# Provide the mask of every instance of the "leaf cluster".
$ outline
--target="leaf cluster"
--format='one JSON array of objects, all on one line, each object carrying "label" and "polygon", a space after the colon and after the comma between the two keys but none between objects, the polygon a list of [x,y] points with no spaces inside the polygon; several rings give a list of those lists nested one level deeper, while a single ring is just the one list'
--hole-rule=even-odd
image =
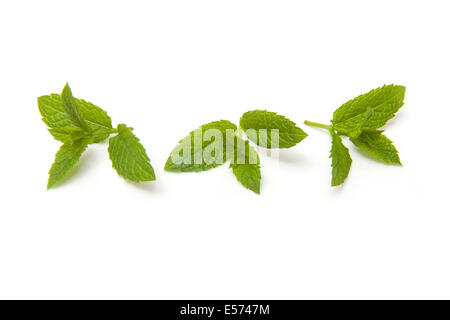
[{"label": "leaf cluster", "polygon": [[328,129],[331,135],[332,144],[330,155],[332,162],[332,186],[337,186],[342,184],[348,176],[351,167],[352,161],[348,148],[342,142],[341,136],[347,136],[353,144],[364,152],[385,163],[390,164],[402,165],[397,150],[390,139],[384,135],[384,132],[380,128],[384,126],[389,120],[393,118],[398,110],[403,106],[406,88],[403,86],[390,84],[374,89],[351,100],[345,103],[334,112],[330,125],[326,125],[308,121],[304,121],[307,125],[324,128]]},{"label": "leaf cluster", "polygon": [[108,150],[112,164],[119,175],[128,180],[136,182],[155,180],[155,175],[145,150],[130,128],[121,123],[117,128],[113,128],[111,119],[106,112],[99,107],[89,102],[73,97],[70,87],[66,84],[61,94],[55,94],[45,95],[38,98],[38,106],[43,120],[47,125],[52,136],[57,140],[63,143],[55,157],[55,161],[50,169],[47,187],[49,189],[61,182],[66,178],[90,144],[103,142],[113,135],[109,142]]},{"label": "leaf cluster", "polygon": [[265,110],[254,110],[243,113],[238,126],[227,120],[214,121],[203,125],[191,132],[174,148],[165,165],[165,170],[172,172],[192,172],[205,171],[219,166],[230,161],[230,168],[239,182],[245,187],[259,194],[261,178],[259,155],[249,141],[261,147],[268,148],[291,148],[303,140],[308,135],[293,122],[285,117],[276,113]]},{"label": "leaf cluster", "polygon": [[[260,159],[254,145],[264,148],[273,149],[291,148],[306,138],[307,134],[292,121],[284,116],[265,110],[252,110],[243,114],[239,122],[239,126],[227,120],[214,121],[203,125],[192,131],[176,145],[167,159],[164,170],[172,172],[197,172],[210,170],[228,162],[230,168],[238,181],[245,187],[258,194],[260,193],[261,177]],[[61,94],[44,95],[38,98],[38,107],[51,135],[62,144],[49,171],[48,188],[52,188],[65,179],[77,163],[89,145],[109,140],[108,152],[114,168],[120,176],[129,181],[138,182],[155,180],[155,174],[145,149],[133,132],[133,128],[121,123],[114,129],[111,119],[103,109],[87,101],[73,97],[70,87],[66,84]],[[377,159],[388,164],[401,165],[397,149],[381,128],[389,121],[404,104],[405,87],[391,84],[374,89],[343,104],[334,113],[330,124],[322,124],[305,120],[306,125],[327,129],[331,136],[331,149],[330,153],[332,172],[331,186],[342,185],[348,176],[353,162],[348,149],[343,142],[342,136],[347,137],[359,149]]]}]

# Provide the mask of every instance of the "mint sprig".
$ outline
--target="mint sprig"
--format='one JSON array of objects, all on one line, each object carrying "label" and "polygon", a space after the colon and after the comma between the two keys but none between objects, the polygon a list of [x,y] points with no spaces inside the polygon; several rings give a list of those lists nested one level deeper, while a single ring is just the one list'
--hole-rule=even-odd
[{"label": "mint sprig", "polygon": [[[192,172],[205,171],[219,166],[228,161],[233,172],[239,182],[245,187],[259,194],[261,177],[259,156],[254,148],[249,144],[250,140],[261,147],[270,148],[290,148],[303,140],[307,135],[303,130],[297,127],[295,123],[283,116],[264,110],[255,110],[244,113],[240,120],[239,128],[231,122],[226,120],[215,121],[204,125],[193,131],[186,137],[174,148],[166,162],[165,170],[172,172]],[[243,138],[244,131],[249,140]]]},{"label": "mint sprig", "polygon": [[308,121],[303,122],[307,125],[326,129],[330,132],[332,139],[332,145],[330,156],[332,159],[332,186],[336,186],[342,184],[347,177],[351,166],[352,160],[347,148],[342,142],[340,135],[349,137],[351,142],[360,149],[385,163],[401,165],[400,159],[397,150],[390,139],[387,138],[379,128],[383,127],[389,120],[393,118],[398,110],[403,107],[406,87],[392,84],[383,86],[361,95],[345,103],[334,112],[330,125]]},{"label": "mint sprig", "polygon": [[91,144],[103,142],[113,134],[118,134],[110,139],[109,153],[114,167],[120,176],[128,180],[135,182],[150,181],[155,180],[155,175],[149,159],[144,148],[140,143],[138,138],[132,133],[132,129],[124,125],[119,125],[117,129],[112,127],[111,119],[105,111],[91,103],[73,97],[70,87],[66,84],[61,94],[55,94],[45,95],[38,98],[38,105],[43,121],[49,126],[49,131],[55,139],[62,142],[62,146],[55,156],[55,160],[49,172],[48,189],[52,188],[66,178],[90,143]]}]

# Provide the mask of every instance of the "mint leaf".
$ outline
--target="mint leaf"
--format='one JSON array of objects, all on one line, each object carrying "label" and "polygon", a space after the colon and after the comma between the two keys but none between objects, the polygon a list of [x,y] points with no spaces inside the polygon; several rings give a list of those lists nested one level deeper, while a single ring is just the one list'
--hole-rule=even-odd
[{"label": "mint leaf", "polygon": [[71,132],[75,131],[84,132],[83,130],[76,126],[68,119],[67,115],[64,110],[61,99],[60,95],[53,94],[51,95],[42,96],[38,98],[38,104],[39,110],[43,118],[42,119],[47,125],[51,134],[58,140],[64,143],[71,141],[70,136]]},{"label": "mint leaf", "polygon": [[63,179],[72,169],[78,161],[85,150],[89,141],[82,139],[76,141],[63,144],[60,149],[56,154],[55,161],[52,166],[49,172],[49,178],[47,188],[50,189]]},{"label": "mint leaf", "polygon": [[260,194],[260,182],[261,178],[260,167],[260,161],[257,153],[253,147],[249,144],[248,140],[244,140],[236,136],[235,143],[234,152],[234,156],[231,161],[230,168],[232,168],[234,174],[239,182],[245,187],[253,191],[258,194]]},{"label": "mint leaf", "polygon": [[332,159],[332,186],[337,186],[343,183],[347,177],[349,173],[352,162],[349,152],[348,148],[342,143],[342,139],[332,130],[330,131],[332,138],[332,146],[330,156]]},{"label": "mint leaf", "polygon": [[343,134],[353,138],[359,136],[363,130],[374,129],[382,127],[389,119],[393,118],[398,110],[403,104],[406,87],[397,85],[385,85],[385,86],[372,90],[349,101],[344,104],[334,112],[332,123],[334,128],[339,134]]},{"label": "mint leaf", "polygon": [[385,163],[401,165],[400,159],[397,150],[390,139],[388,139],[382,132],[384,131],[364,131],[356,138],[351,138],[351,140],[357,147],[366,152],[372,155],[378,159],[385,162]]},{"label": "mint leaf", "polygon": [[110,134],[114,132],[110,118],[105,111],[91,103],[80,99],[74,98],[82,117],[91,130],[91,133],[86,133],[83,129],[76,126],[70,121],[64,109],[61,96],[57,94],[52,94],[39,97],[38,100],[38,104],[39,110],[43,118],[42,120],[46,123],[49,128],[49,132],[53,135],[55,139],[64,143],[72,141],[83,136],[91,135],[92,139],[92,142],[98,143],[103,141],[108,138]]},{"label": "mint leaf", "polygon": [[[63,142],[63,143],[70,142],[77,140],[81,138],[89,138],[89,136],[91,136],[81,129],[74,127],[67,127],[63,128],[52,128],[48,129],[48,130],[56,140]],[[92,144],[93,141],[88,142]]]},{"label": "mint leaf", "polygon": [[184,139],[180,140],[178,145],[174,148],[166,162],[164,170],[172,172],[192,172],[205,171],[216,167],[227,161],[227,139],[233,136],[237,128],[236,125],[226,120],[219,120],[203,125],[191,132]]},{"label": "mint leaf", "polygon": [[99,107],[93,104],[82,99],[78,99],[74,98],[81,111],[81,113],[85,121],[91,130],[93,138],[95,143],[101,142],[108,138],[115,131],[112,127],[112,123],[111,119],[105,111]]},{"label": "mint leaf", "polygon": [[136,182],[150,181],[155,180],[155,174],[145,150],[137,137],[132,132],[130,128],[123,124],[118,125],[118,135],[110,139],[109,145],[108,149],[113,166],[121,177]]},{"label": "mint leaf", "polygon": [[307,137],[307,134],[301,129],[297,127],[295,123],[285,117],[274,112],[270,112],[265,110],[255,110],[244,113],[240,120],[240,127],[246,131],[248,138],[258,145],[267,148],[289,148],[295,145]]},{"label": "mint leaf", "polygon": [[63,89],[61,96],[62,100],[62,105],[68,119],[76,126],[90,133],[90,129],[87,125],[82,116],[77,104],[74,99],[72,95],[71,89],[67,83]]}]

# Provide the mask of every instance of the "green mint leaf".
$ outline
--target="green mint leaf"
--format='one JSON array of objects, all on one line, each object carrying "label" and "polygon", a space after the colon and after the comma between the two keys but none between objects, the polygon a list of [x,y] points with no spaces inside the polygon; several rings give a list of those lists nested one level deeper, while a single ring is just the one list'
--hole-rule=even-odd
[{"label": "green mint leaf", "polygon": [[136,182],[151,181],[155,180],[155,174],[145,150],[137,137],[132,132],[130,128],[123,124],[118,125],[118,135],[110,139],[108,151],[114,168],[115,168],[119,175],[128,180]]},{"label": "green mint leaf", "polygon": [[192,172],[205,171],[216,167],[227,161],[227,139],[234,136],[234,133],[237,129],[236,125],[226,120],[219,120],[203,125],[191,132],[184,139],[180,140],[178,145],[174,148],[166,162],[165,167],[165,171],[176,172]]},{"label": "green mint leaf", "polygon": [[281,115],[274,112],[270,112],[265,110],[255,110],[244,113],[240,120],[240,127],[246,131],[248,138],[258,145],[267,148],[289,148],[294,146],[308,136],[302,129],[298,128],[294,122]]},{"label": "green mint leaf", "polygon": [[92,132],[91,134],[94,138],[94,142],[97,143],[101,142],[108,138],[114,131],[112,127],[112,123],[111,119],[105,111],[99,107],[93,104],[82,99],[78,99],[74,98],[80,108],[82,116]]},{"label": "green mint leaf", "polygon": [[75,101],[68,83],[67,83],[63,89],[61,96],[63,108],[66,114],[68,119],[76,126],[90,133],[90,129],[87,125],[83,118],[76,102]]},{"label": "green mint leaf", "polygon": [[387,121],[395,116],[395,114],[403,104],[406,87],[397,85],[386,85],[361,95],[345,103],[334,112],[332,123],[334,128],[339,134],[343,134],[353,138],[357,137],[363,130],[367,130],[381,128]]},{"label": "green mint leaf", "polygon": [[49,172],[49,178],[47,188],[49,189],[53,187],[65,177],[72,169],[78,161],[88,145],[88,141],[84,139],[80,139],[75,141],[66,143],[61,146],[60,150],[56,153],[55,161],[52,166]]},{"label": "green mint leaf", "polygon": [[360,149],[372,155],[378,159],[386,163],[392,164],[396,164],[401,165],[400,159],[397,150],[390,139],[388,139],[382,132],[384,131],[364,131],[356,138],[351,138],[351,141]]},{"label": "green mint leaf", "polygon": [[249,144],[248,140],[244,140],[236,136],[235,143],[234,152],[234,156],[230,164],[230,168],[232,168],[234,174],[239,182],[245,187],[249,189],[258,194],[260,194],[260,182],[261,178],[260,167],[260,161],[257,153],[253,147]]},{"label": "green mint leaf", "polygon": [[343,183],[347,177],[349,173],[352,162],[349,152],[348,148],[344,145],[340,136],[336,134],[332,129],[330,131],[332,138],[332,146],[330,156],[332,159],[332,186],[337,186]]},{"label": "green mint leaf", "polygon": [[84,132],[83,130],[72,124],[72,123],[68,118],[63,108],[61,99],[60,95],[53,94],[51,95],[42,96],[38,98],[38,107],[41,114],[43,118],[42,119],[47,125],[50,129],[49,128],[50,133],[54,136],[54,138],[64,143],[70,141],[71,141],[70,136],[71,132],[76,131]]},{"label": "green mint leaf", "polygon": [[92,136],[92,142],[98,143],[103,141],[108,138],[113,131],[112,126],[111,119],[105,111],[91,103],[80,99],[74,98],[74,99],[85,122],[91,130],[91,132],[87,133],[82,129],[72,123],[65,112],[63,107],[61,95],[54,94],[38,97],[38,107],[44,121],[50,129],[49,131],[55,139],[64,143],[75,140],[83,136]]},{"label": "green mint leaf", "polygon": [[56,140],[60,141],[64,143],[74,141],[84,137],[88,138],[87,137],[90,135],[81,129],[74,127],[67,127],[65,128],[52,128],[48,129],[48,130]]}]

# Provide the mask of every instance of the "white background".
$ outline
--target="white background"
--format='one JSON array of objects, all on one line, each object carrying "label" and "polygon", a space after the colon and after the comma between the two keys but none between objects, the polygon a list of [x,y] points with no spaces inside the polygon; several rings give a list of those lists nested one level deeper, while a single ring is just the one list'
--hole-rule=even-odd
[{"label": "white background", "polygon": [[[450,298],[450,220],[448,198],[450,55],[448,1],[91,1],[3,1],[0,5],[1,188],[0,209],[0,298],[182,298],[225,299],[404,298]],[[310,135],[296,147],[282,152],[280,161],[262,154],[262,184],[259,196],[241,187],[227,166],[201,173],[176,174],[163,172],[164,162],[179,139],[201,124],[225,118],[237,123],[242,113],[256,108],[272,110],[291,118]],[[68,80],[75,96],[92,102],[107,110],[116,125],[123,122],[133,127],[150,155],[158,180],[140,185],[124,182],[110,166],[106,143],[89,147],[68,181],[53,190],[46,192],[47,172],[61,143],[53,140],[42,121],[35,101],[38,96],[61,91]],[[347,100],[387,82],[407,86],[405,105],[385,129],[399,150],[404,167],[388,166],[365,157],[346,140],[354,162],[344,187],[331,188],[330,138],[326,131],[303,126],[303,120],[329,122],[333,111]]]}]

